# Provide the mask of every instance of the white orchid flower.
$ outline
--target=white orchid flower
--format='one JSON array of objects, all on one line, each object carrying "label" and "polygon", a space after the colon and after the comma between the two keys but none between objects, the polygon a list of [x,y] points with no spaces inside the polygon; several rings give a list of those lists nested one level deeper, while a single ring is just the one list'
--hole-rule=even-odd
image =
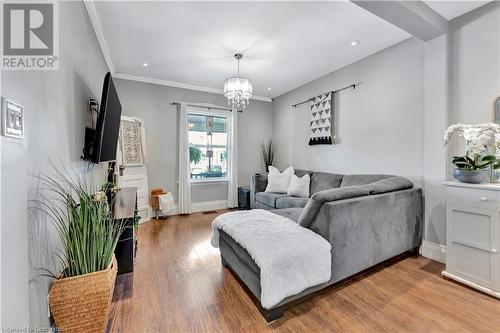
[{"label": "white orchid flower", "polygon": [[485,152],[494,136],[496,145],[500,147],[500,125],[495,123],[487,123],[475,125],[467,125],[460,123],[450,125],[445,132],[444,137],[445,145],[448,144],[454,134],[461,136],[463,136],[466,141],[466,150],[467,154],[481,154]]}]

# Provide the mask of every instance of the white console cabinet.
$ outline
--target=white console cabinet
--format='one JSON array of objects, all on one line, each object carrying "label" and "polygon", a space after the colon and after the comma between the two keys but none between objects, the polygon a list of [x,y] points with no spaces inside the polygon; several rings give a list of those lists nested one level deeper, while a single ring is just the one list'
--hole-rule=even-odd
[{"label": "white console cabinet", "polygon": [[445,276],[496,297],[500,298],[500,256],[499,252],[500,242],[500,184],[468,184],[457,182],[445,182],[446,192],[446,239],[447,251],[446,270],[441,273]]}]

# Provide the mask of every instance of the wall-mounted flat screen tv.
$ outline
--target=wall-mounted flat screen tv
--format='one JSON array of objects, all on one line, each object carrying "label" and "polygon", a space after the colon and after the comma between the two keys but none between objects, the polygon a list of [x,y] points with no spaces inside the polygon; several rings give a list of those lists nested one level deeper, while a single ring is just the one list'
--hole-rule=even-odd
[{"label": "wall-mounted flat screen tv", "polygon": [[97,163],[116,160],[116,155],[119,133],[121,114],[122,108],[111,74],[108,72],[105,77],[103,87],[99,113],[97,118],[96,127],[92,144],[90,156],[90,162]]}]

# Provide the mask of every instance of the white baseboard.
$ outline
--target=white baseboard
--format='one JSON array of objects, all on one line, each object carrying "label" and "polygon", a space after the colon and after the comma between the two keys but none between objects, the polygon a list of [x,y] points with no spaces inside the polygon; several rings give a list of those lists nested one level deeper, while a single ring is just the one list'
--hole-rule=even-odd
[{"label": "white baseboard", "polygon": [[446,246],[438,244],[423,240],[421,248],[420,246],[420,254],[424,257],[443,263],[446,263]]},{"label": "white baseboard", "polygon": [[216,201],[211,201],[201,202],[191,203],[191,211],[192,213],[209,211],[224,209],[228,208],[228,204],[227,200],[218,200]]}]

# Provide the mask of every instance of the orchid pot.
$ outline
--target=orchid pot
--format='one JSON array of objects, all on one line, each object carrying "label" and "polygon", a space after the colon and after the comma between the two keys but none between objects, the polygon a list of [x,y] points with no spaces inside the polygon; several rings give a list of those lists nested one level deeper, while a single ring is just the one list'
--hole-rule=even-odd
[{"label": "orchid pot", "polygon": [[457,156],[453,157],[452,162],[457,168],[453,172],[454,178],[465,183],[485,183],[490,182],[493,168],[497,168],[498,164],[496,157],[492,155],[483,155],[477,154],[472,158],[466,155],[467,156]]},{"label": "orchid pot", "polygon": [[453,173],[454,178],[464,183],[473,183],[471,184],[487,183],[490,181],[491,171],[489,170],[473,170],[459,169],[455,169],[454,168]]}]

